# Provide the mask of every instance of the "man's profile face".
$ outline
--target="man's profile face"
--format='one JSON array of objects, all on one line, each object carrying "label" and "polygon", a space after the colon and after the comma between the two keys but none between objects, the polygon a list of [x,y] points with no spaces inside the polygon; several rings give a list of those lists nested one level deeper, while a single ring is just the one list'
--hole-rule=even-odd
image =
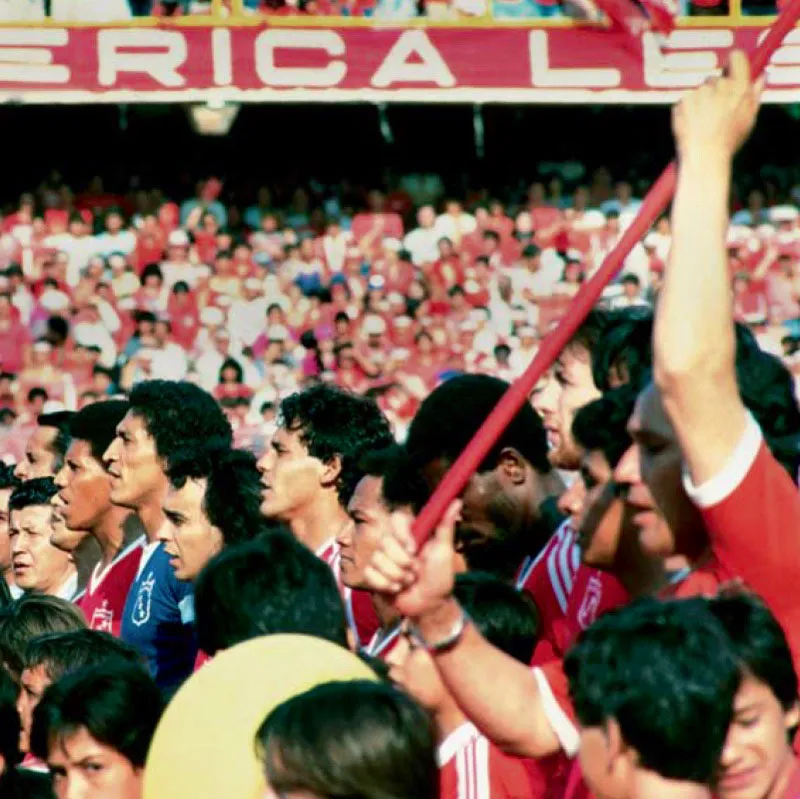
[{"label": "man's profile face", "polygon": [[21,686],[17,701],[17,710],[19,714],[21,723],[20,740],[20,750],[25,753],[29,752],[30,744],[30,735],[34,710],[40,701],[45,690],[51,683],[50,679],[44,666],[40,665],[33,668],[27,668],[23,670],[20,681]]},{"label": "man's profile face", "polygon": [[300,429],[289,430],[285,427],[278,427],[265,453],[257,463],[262,476],[262,497],[261,512],[265,517],[289,520],[313,504],[323,487],[324,473],[327,467],[320,460],[310,455],[307,446],[303,441]]},{"label": "man's profile face", "polygon": [[58,456],[52,447],[59,432],[56,428],[47,426],[37,426],[28,439],[24,458],[16,465],[15,474],[20,480],[27,480],[55,475]]},{"label": "man's profile face", "polygon": [[352,523],[341,532],[337,539],[340,545],[340,567],[342,580],[350,588],[365,588],[364,571],[371,561],[373,555],[381,539],[389,528],[391,513],[384,503],[382,495],[383,478],[375,476],[367,475],[358,483],[348,505],[348,510]]},{"label": "man's profile face", "polygon": [[104,517],[110,510],[111,479],[103,464],[93,456],[89,442],[75,438],[71,443],[65,457],[63,466],[56,475],[55,482],[59,489],[60,511],[67,527],[76,530],[93,530],[99,519]]},{"label": "man's profile face", "polygon": [[0,489],[0,575],[4,574],[11,566],[11,550],[9,534],[9,512],[8,508],[10,496],[12,492],[11,488]]},{"label": "man's profile face", "polygon": [[591,359],[588,352],[575,348],[567,348],[561,354],[556,362],[551,379],[533,398],[533,405],[542,418],[547,434],[550,447],[549,460],[554,467],[567,470],[577,470],[580,465],[580,453],[572,437],[571,429],[574,416],[580,408],[601,396],[594,383],[591,370]]},{"label": "man's profile face", "polygon": [[56,594],[69,577],[73,567],[68,554],[52,545],[50,538],[52,534],[52,509],[50,505],[35,505],[11,511],[10,530],[13,575],[17,586],[24,591],[33,591],[48,594]]},{"label": "man's profile face", "polygon": [[167,488],[167,478],[156,449],[155,441],[148,431],[144,419],[129,410],[117,428],[116,435],[103,457],[104,463],[111,480],[110,500],[115,504],[136,509],[161,501]]}]

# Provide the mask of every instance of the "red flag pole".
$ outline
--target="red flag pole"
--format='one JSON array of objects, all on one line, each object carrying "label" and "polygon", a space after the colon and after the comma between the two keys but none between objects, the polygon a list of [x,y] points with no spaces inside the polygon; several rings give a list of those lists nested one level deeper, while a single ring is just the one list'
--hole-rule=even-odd
[{"label": "red flag pole", "polygon": [[[596,273],[578,292],[560,323],[544,340],[536,355],[525,371],[509,388],[448,472],[416,519],[414,526],[415,539],[420,543],[427,539],[451,502],[460,494],[470,477],[487,455],[498,438],[528,398],[532,389],[551,366],[585,319],[632,249],[666,208],[674,193],[676,185],[676,165],[674,160],[664,171],[647,194],[637,215]],[[789,0],[763,41],[751,56],[751,68],[754,79],[762,73],[772,55],[800,16],[800,0]]]}]

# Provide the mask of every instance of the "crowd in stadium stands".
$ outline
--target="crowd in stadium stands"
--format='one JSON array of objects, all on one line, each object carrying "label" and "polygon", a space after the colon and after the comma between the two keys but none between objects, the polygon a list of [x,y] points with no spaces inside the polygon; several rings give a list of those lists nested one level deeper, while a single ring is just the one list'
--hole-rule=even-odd
[{"label": "crowd in stadium stands", "polygon": [[[375,397],[401,438],[419,403],[445,375],[466,370],[513,380],[531,360],[539,341],[617,241],[640,204],[627,182],[607,186],[607,174],[600,169],[593,183],[564,194],[559,181],[532,184],[526,197],[511,210],[499,202],[441,201],[415,206],[413,195],[440,194],[440,183],[411,180],[388,196],[376,191],[344,201],[334,188],[314,195],[300,187],[279,207],[266,187],[247,209],[225,205],[222,184],[215,177],[201,182],[194,197],[166,203],[156,192],[122,197],[104,191],[99,180],[76,196],[64,185],[47,185],[21,199],[16,209],[3,218],[0,239],[0,453],[19,457],[25,438],[42,410],[75,409],[151,378],[191,380],[213,394],[227,411],[239,443],[261,449],[281,398],[318,380]],[[761,192],[753,191],[734,213],[728,235],[728,253],[737,318],[750,326],[765,349],[784,358],[799,377],[800,226],[795,205],[767,205]],[[621,277],[604,293],[609,308],[650,307],[657,296],[671,240],[669,219],[664,217],[627,258]]]}]

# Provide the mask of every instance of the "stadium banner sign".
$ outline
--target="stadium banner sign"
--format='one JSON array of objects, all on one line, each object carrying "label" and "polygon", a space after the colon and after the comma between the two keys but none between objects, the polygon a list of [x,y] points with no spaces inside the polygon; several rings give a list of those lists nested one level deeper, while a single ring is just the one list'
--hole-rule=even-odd
[{"label": "stadium banner sign", "polygon": [[[177,23],[145,27],[9,27],[0,29],[0,102],[36,103],[139,102],[353,102],[580,103],[669,103],[719,69],[733,47],[751,50],[766,32],[762,26],[682,28],[665,37],[645,33],[635,47],[614,32],[576,27],[535,28],[509,25],[436,27],[274,26],[265,24],[210,26]],[[767,71],[766,102],[800,102],[800,29],[793,30],[775,54]]]}]

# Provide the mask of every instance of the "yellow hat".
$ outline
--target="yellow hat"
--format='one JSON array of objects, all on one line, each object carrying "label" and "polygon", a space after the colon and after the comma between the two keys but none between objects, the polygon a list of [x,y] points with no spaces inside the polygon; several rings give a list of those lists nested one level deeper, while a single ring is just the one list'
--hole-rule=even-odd
[{"label": "yellow hat", "polygon": [[147,760],[144,784],[144,799],[262,799],[266,788],[262,767],[257,758],[254,740],[258,728],[271,710],[286,700],[324,682],[378,678],[356,655],[327,641],[302,635],[273,635],[247,641],[219,654],[197,672],[183,685],[167,708],[156,731]]}]

